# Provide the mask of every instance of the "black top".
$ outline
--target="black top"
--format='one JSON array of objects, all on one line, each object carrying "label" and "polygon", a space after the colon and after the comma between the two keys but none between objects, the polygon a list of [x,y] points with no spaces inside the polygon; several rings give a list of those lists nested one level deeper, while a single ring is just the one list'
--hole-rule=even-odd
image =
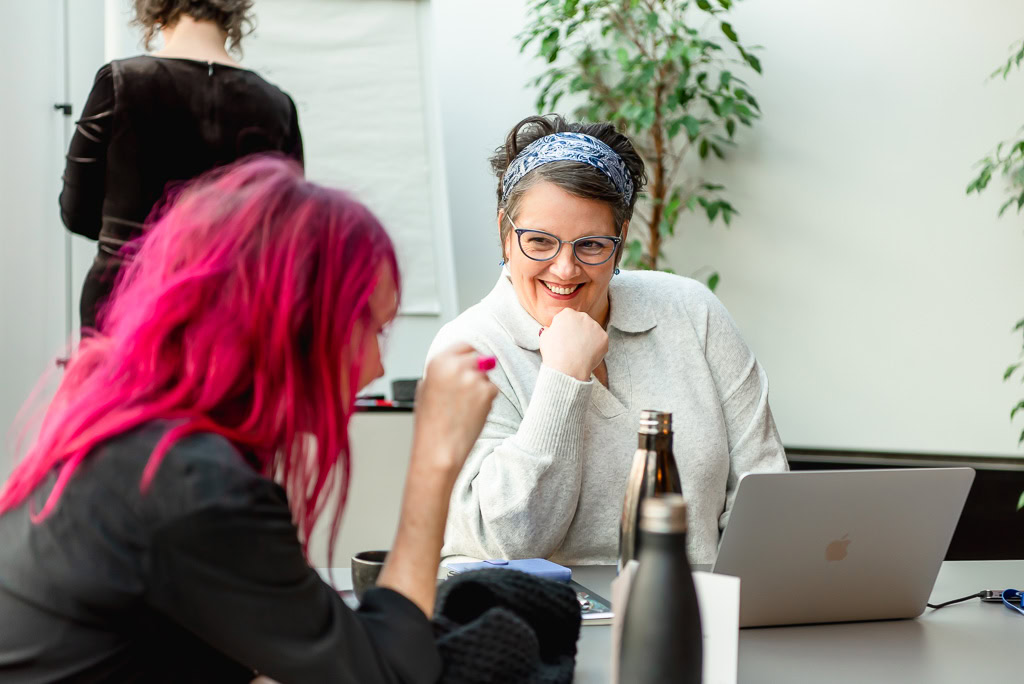
[{"label": "black top", "polygon": [[279,151],[302,162],[303,152],[295,105],[288,95],[250,70],[214,63],[144,55],[112,62],[99,70],[69,148],[60,203],[62,220],[70,231],[99,241],[99,252],[83,289],[81,308],[83,326],[94,326],[96,309],[110,292],[120,264],[115,254],[125,242],[138,237],[148,213],[169,188],[211,169],[256,152]]},{"label": "black top", "polygon": [[29,509],[39,511],[53,482],[37,490],[28,502],[0,517],[0,681],[10,684],[53,682],[250,682],[255,671],[282,682],[435,682],[442,671],[429,620],[411,601],[389,589],[368,590],[358,611],[352,611],[305,561],[283,488],[256,473],[239,451],[219,435],[201,434],[184,438],[168,452],[146,494],[140,492],[142,470],[169,423],[155,422],[99,446],[70,479],[53,513],[37,525],[29,521]]}]

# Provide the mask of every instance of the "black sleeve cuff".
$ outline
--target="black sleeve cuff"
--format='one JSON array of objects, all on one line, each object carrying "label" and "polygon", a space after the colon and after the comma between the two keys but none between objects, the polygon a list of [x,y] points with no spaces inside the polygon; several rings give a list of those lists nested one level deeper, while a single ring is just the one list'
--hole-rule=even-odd
[{"label": "black sleeve cuff", "polygon": [[442,671],[441,657],[436,645],[431,623],[418,606],[401,594],[391,589],[375,587],[366,592],[357,613],[365,628],[383,658],[394,666],[402,682],[432,684],[439,679]]}]

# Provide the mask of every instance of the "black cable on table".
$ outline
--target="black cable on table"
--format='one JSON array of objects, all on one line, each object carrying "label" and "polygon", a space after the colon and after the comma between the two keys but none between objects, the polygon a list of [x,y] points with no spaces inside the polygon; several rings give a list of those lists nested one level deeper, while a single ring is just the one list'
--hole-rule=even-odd
[{"label": "black cable on table", "polygon": [[982,598],[988,593],[985,591],[981,591],[974,594],[944,602],[939,604],[935,604],[927,603],[927,607],[931,608],[936,610],[943,607],[977,598]]}]

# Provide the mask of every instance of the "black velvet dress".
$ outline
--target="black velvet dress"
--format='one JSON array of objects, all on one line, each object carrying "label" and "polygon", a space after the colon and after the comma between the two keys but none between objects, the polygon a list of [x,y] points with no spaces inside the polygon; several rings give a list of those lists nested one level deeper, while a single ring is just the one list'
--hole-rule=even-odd
[{"label": "black velvet dress", "polygon": [[70,231],[98,241],[98,253],[84,284],[81,302],[82,328],[95,327],[98,310],[111,291],[122,262],[118,254],[124,244],[141,235],[146,218],[165,192],[204,172],[253,153],[279,151],[302,162],[303,152],[295,105],[288,95],[250,70],[215,63],[145,55],[112,62],[100,68],[69,148],[60,203],[62,220]]}]

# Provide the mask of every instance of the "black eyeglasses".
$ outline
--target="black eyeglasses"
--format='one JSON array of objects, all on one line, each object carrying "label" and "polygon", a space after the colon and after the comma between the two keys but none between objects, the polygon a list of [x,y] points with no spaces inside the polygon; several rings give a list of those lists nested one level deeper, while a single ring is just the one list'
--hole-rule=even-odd
[{"label": "black eyeglasses", "polygon": [[571,244],[575,258],[585,265],[602,265],[613,257],[621,241],[619,237],[598,235],[581,237],[571,241],[562,240],[556,236],[546,232],[537,230],[520,229],[509,219],[513,226],[522,253],[528,258],[535,261],[548,261],[557,257],[563,244]]}]

